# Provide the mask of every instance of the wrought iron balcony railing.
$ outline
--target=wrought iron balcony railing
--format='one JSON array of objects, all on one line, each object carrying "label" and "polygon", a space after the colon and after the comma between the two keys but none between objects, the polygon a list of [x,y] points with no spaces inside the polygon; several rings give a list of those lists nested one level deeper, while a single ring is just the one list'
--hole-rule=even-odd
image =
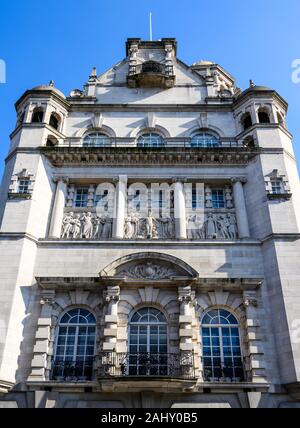
[{"label": "wrought iron balcony railing", "polygon": [[[111,138],[107,137],[104,141],[104,139],[101,140],[90,138],[88,142],[84,142],[81,138],[67,138],[62,140],[58,143],[57,147],[79,147],[90,148],[88,147],[97,148],[106,148],[110,147],[123,148],[121,147],[131,148],[142,147],[137,145],[136,141],[124,138]],[[203,143],[203,145],[196,145],[192,143],[190,138],[182,139],[170,138],[164,141],[164,145],[160,147],[171,148],[203,149],[245,149],[248,147],[239,141],[220,141],[216,144]],[[151,146],[146,146],[143,148],[154,148]]]},{"label": "wrought iron balcony railing", "polygon": [[82,381],[89,381],[93,380],[94,376],[94,365],[95,357],[89,357],[84,360],[78,359],[76,361],[70,360],[65,359],[65,360],[57,358],[52,361],[50,376],[50,380],[67,382]]},{"label": "wrought iron balcony railing", "polygon": [[178,354],[160,353],[127,353],[103,352],[99,355],[98,374],[100,378],[113,377],[165,377],[174,378],[191,379],[195,377],[194,364],[194,356],[192,352],[182,352]]},{"label": "wrought iron balcony railing", "polygon": [[203,370],[203,375],[204,381],[213,382],[242,382],[246,380],[246,376],[244,362],[242,358],[234,358],[234,361],[224,359],[224,361],[220,361],[220,359],[212,359],[207,357],[202,358]]}]

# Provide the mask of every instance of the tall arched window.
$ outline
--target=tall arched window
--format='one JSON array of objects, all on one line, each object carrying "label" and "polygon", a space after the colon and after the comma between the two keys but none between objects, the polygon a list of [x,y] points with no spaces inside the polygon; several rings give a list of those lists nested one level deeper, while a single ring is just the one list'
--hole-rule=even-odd
[{"label": "tall arched window", "polygon": [[202,321],[203,370],[205,380],[228,378],[232,380],[240,381],[244,380],[244,374],[240,343],[238,320],[229,311],[222,309],[212,309],[203,316]]},{"label": "tall arched window", "polygon": [[60,378],[67,379],[91,380],[93,373],[93,364],[95,345],[96,321],[94,315],[87,310],[80,308],[75,308],[65,313],[60,320],[57,332],[55,347],[54,359],[52,367],[51,379],[56,380]]},{"label": "tall arched window", "polygon": [[251,127],[253,123],[252,124],[252,119],[250,113],[245,113],[242,118],[242,125],[244,130],[245,130]]},{"label": "tall arched window", "polygon": [[83,146],[96,147],[106,146],[110,144],[110,140],[108,136],[102,133],[96,132],[88,134],[86,137],[85,137],[83,142]]},{"label": "tall arched window", "polygon": [[142,134],[138,139],[137,142],[137,146],[140,147],[161,147],[165,145],[164,143],[164,139],[157,133],[153,132],[149,132],[149,133]]},{"label": "tall arched window", "polygon": [[258,117],[259,123],[270,123],[270,118],[268,112],[264,110],[259,110],[258,113]]},{"label": "tall arched window", "polygon": [[202,132],[194,136],[191,141],[191,147],[216,147],[220,146],[220,143],[218,139],[213,135],[209,133]]},{"label": "tall arched window", "polygon": [[33,110],[31,122],[34,123],[42,123],[43,121],[44,116],[44,112],[42,108],[41,108],[38,107]]},{"label": "tall arched window", "polygon": [[49,124],[52,127],[57,130],[59,129],[60,122],[60,118],[56,113],[52,113],[50,117]]},{"label": "tall arched window", "polygon": [[145,375],[160,376],[168,374],[167,339],[167,322],[165,316],[157,309],[150,307],[146,307],[138,310],[134,313],[130,321],[129,332],[129,348],[128,371],[128,375],[136,375],[143,376]]}]

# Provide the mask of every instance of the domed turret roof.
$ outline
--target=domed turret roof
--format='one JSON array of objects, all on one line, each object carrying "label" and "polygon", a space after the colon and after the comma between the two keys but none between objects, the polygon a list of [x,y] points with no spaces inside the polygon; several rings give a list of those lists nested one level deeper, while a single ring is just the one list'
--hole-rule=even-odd
[{"label": "domed turret roof", "polygon": [[196,62],[191,66],[200,66],[211,65],[215,64],[214,62],[207,60],[201,60]]},{"label": "domed turret roof", "polygon": [[65,99],[66,98],[62,91],[54,87],[54,84],[51,84],[51,81],[49,85],[40,85],[33,88],[32,89],[32,90],[37,91],[41,90],[42,91],[46,90],[50,90],[54,92],[61,97]]}]

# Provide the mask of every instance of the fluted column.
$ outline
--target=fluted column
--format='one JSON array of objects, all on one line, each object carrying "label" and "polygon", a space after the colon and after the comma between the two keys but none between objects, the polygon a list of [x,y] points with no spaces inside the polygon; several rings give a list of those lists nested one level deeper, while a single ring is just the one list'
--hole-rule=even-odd
[{"label": "fluted column", "polygon": [[59,177],[54,179],[54,181],[57,182],[55,198],[52,212],[51,225],[50,223],[49,237],[54,238],[60,238],[61,234],[61,230],[64,213],[64,209],[66,201],[68,177]]},{"label": "fluted column", "polygon": [[127,189],[127,175],[119,175],[116,187],[115,199],[114,218],[113,233],[113,237],[121,240],[124,236],[125,213],[126,209]]},{"label": "fluted column", "polygon": [[235,209],[239,238],[248,238],[250,235],[248,222],[248,218],[246,208],[244,194],[243,183],[247,182],[245,178],[240,178],[236,177],[232,179],[233,189]]},{"label": "fluted column", "polygon": [[184,183],[185,179],[177,178],[173,178],[174,188],[174,211],[175,223],[176,239],[186,239],[187,237],[186,218],[186,214],[185,199],[183,181]]}]

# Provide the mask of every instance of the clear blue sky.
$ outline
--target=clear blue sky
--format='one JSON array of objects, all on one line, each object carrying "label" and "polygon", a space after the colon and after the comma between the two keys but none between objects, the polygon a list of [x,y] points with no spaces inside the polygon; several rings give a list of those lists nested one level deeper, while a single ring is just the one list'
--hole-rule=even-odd
[{"label": "clear blue sky", "polygon": [[8,150],[9,136],[15,125],[14,103],[27,88],[47,83],[53,78],[57,87],[67,94],[74,88],[81,88],[93,66],[97,66],[98,74],[125,57],[124,43],[127,37],[138,37],[149,40],[149,11],[153,12],[153,38],[176,37],[178,42],[178,57],[188,64],[201,59],[213,60],[221,65],[237,78],[238,87],[247,88],[250,77],[257,85],[265,85],[276,89],[289,103],[288,127],[293,134],[296,154],[300,160],[300,84],[292,83],[292,61],[300,57],[300,0],[251,0],[247,1],[233,0],[87,0],[25,0],[0,0],[0,58],[6,61],[7,69],[7,84],[0,84],[0,175],[2,175],[4,160]]}]

